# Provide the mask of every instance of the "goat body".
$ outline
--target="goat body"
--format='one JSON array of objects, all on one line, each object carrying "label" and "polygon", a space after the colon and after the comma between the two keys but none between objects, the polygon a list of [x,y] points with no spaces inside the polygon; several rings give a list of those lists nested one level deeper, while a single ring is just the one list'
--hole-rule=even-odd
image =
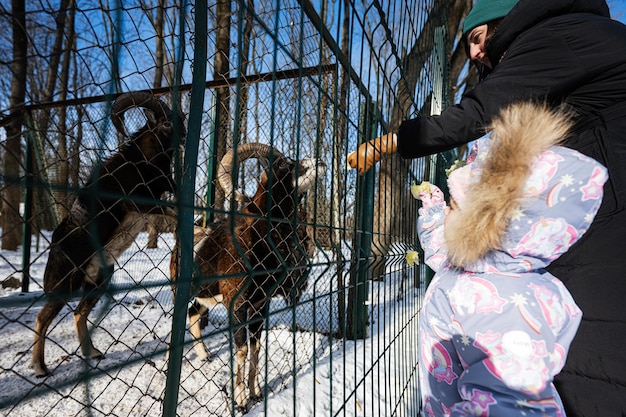
[{"label": "goat body", "polygon": [[[124,111],[137,105],[150,110],[155,114],[147,113],[148,123],[136,133],[111,157],[95,168],[86,184],[80,191],[67,217],[62,220],[53,233],[50,251],[44,274],[44,291],[47,298],[44,306],[37,316],[32,361],[36,376],[41,377],[48,375],[49,371],[45,363],[45,337],[51,323],[71,297],[79,290],[83,289],[83,296],[74,312],[74,316],[78,338],[84,356],[90,358],[102,357],[102,353],[94,348],[87,327],[87,318],[109,282],[115,261],[134,241],[143,228],[149,215],[176,215],[173,211],[159,204],[158,200],[164,192],[174,192],[175,188],[171,175],[171,166],[173,154],[173,126],[169,109],[154,97],[135,93],[129,93],[117,99],[127,104],[118,111]],[[182,118],[178,137],[184,138]]]},{"label": "goat body", "polygon": [[[271,167],[272,173],[265,172],[255,195],[235,217],[221,219],[202,228],[197,228],[194,234],[194,257],[198,272],[194,279],[193,291],[195,298],[189,310],[190,331],[194,339],[194,348],[198,357],[206,361],[211,357],[201,338],[200,317],[217,303],[222,303],[227,307],[235,345],[235,386],[234,397],[239,409],[247,409],[248,399],[245,393],[245,362],[248,355],[248,330],[250,354],[248,379],[249,399],[257,399],[262,396],[258,381],[258,364],[261,332],[271,297],[278,295],[284,296],[288,302],[296,302],[305,288],[310,267],[311,245],[304,225],[297,225],[299,199],[314,183],[316,165],[319,173],[324,173],[324,166],[309,158],[298,162],[282,156],[276,157]],[[174,250],[171,268],[172,278],[175,279],[178,259]]]}]

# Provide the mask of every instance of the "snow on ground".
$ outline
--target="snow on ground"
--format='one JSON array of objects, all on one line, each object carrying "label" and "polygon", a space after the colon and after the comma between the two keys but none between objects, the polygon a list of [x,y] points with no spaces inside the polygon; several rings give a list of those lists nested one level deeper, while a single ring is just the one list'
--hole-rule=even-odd
[{"label": "snow on ground", "polygon": [[[35,318],[42,305],[41,281],[47,257],[48,235],[42,235],[39,244],[33,239],[30,292],[0,289],[0,416],[162,416],[168,369],[167,350],[172,321],[173,304],[168,280],[172,235],[164,233],[157,249],[145,249],[147,234],[141,234],[134,246],[121,257],[112,281],[110,295],[103,297],[90,316],[95,346],[105,354],[104,359],[86,361],[80,356],[71,310],[66,306],[49,329],[45,359],[53,375],[42,379],[34,378],[30,363]],[[328,253],[318,252],[308,288],[295,310],[278,298],[272,301],[269,331],[265,332],[260,362],[260,380],[266,400],[250,405],[247,416],[389,416],[400,408],[407,415],[417,415],[417,313],[419,306],[419,292],[406,284],[402,300],[398,302],[400,274],[391,272],[388,280],[371,283],[369,290],[369,334],[365,340],[345,341],[332,335],[338,328],[335,263]],[[192,351],[190,334],[186,332],[176,412],[180,416],[224,416],[232,414],[230,364],[232,356],[226,309],[222,305],[210,314],[209,325],[203,331],[204,340],[213,356],[211,362],[200,362]],[[21,252],[0,251],[0,281],[14,275],[21,280]],[[403,269],[404,252],[399,249],[387,269]]]}]

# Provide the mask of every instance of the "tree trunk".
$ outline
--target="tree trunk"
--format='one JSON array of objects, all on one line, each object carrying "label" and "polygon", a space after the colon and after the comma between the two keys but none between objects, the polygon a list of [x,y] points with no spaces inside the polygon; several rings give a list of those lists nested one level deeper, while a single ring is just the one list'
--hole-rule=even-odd
[{"label": "tree trunk", "polygon": [[[70,0],[62,0],[59,6],[59,10],[55,18],[55,29],[54,40],[47,66],[45,85],[40,101],[45,103],[52,101],[57,87],[59,76],[59,70],[63,49],[63,44],[65,33],[65,26]],[[51,119],[52,108],[45,108],[38,113],[36,129],[42,140],[38,142],[34,148],[39,157],[34,159],[36,162],[33,175],[36,181],[40,184],[50,183],[55,177],[46,169],[50,165],[45,156],[45,147],[49,146],[52,150],[58,146],[53,142],[49,127]],[[37,187],[33,194],[35,207],[34,212],[40,213],[37,219],[38,224],[45,229],[53,229],[56,224],[56,202],[47,187]],[[58,132],[58,137],[64,132]]]},{"label": "tree trunk", "polygon": [[[216,52],[214,60],[214,72],[213,76],[215,80],[229,78],[230,31],[231,9],[231,0],[217,0],[216,5]],[[230,91],[228,87],[225,87],[216,89],[216,107],[218,116],[215,124],[216,136],[213,151],[213,157],[215,161],[220,161],[227,149],[227,142],[230,131],[231,112],[230,107]],[[221,188],[214,184],[215,195],[213,209],[220,209],[224,207],[225,198],[224,193]],[[211,178],[215,179],[215,168]]]},{"label": "tree trunk", "polygon": [[[121,27],[121,22],[118,21],[116,13],[110,14],[108,12],[114,8],[109,5],[107,0],[101,6],[102,21],[107,23],[102,25],[104,38],[102,44],[110,46],[104,51],[109,54],[110,76],[111,83],[115,85],[114,91],[118,92],[118,93],[122,91],[119,65],[120,61],[119,56],[120,56],[121,42],[120,35],[118,35],[117,27]],[[124,142],[124,138],[122,134],[117,134],[118,146],[121,146]]]},{"label": "tree trunk", "polygon": [[77,117],[77,122],[76,120],[77,128],[76,137],[71,150],[71,166],[70,177],[72,186],[77,189],[79,188],[81,183],[80,172],[81,161],[80,160],[80,150],[81,150],[84,133],[83,124],[82,122],[84,117],[84,108],[79,104],[76,109]]},{"label": "tree trunk", "polygon": [[6,128],[7,139],[4,164],[4,174],[6,178],[6,186],[3,192],[2,217],[2,248],[6,250],[17,250],[22,240],[22,221],[19,211],[19,207],[22,197],[22,190],[20,184],[20,162],[22,158],[21,147],[21,128],[23,124],[23,106],[25,98],[27,65],[27,42],[24,0],[11,0],[12,12],[13,60],[12,69],[13,76],[11,89],[10,106],[11,110],[10,121]]},{"label": "tree trunk", "polygon": [[[348,121],[346,116],[348,103],[348,91],[350,81],[348,71],[341,65],[340,84],[339,91],[340,95],[339,100],[339,119],[336,144],[335,161],[337,170],[335,172],[342,171],[337,168],[346,163],[339,162],[339,158],[343,158],[343,149],[348,133]],[[346,272],[343,260],[344,256],[341,250],[343,245],[339,244],[333,246],[335,260],[342,260],[337,266],[337,275],[336,275],[338,294],[338,317],[339,337],[344,337],[346,330],[346,316],[351,313],[346,310],[345,278]],[[350,41],[350,6],[348,2],[343,2],[344,6],[343,15],[344,16],[341,27],[342,35],[341,52],[347,56],[349,55]],[[357,236],[354,233],[353,240]],[[338,190],[339,192],[339,185],[337,183]]]},{"label": "tree trunk", "polygon": [[[153,82],[154,89],[161,87],[165,73],[164,68],[167,63],[167,59],[165,51],[164,15],[166,0],[158,0],[155,16],[153,18],[151,5],[142,1],[141,5],[148,19],[153,26],[155,33],[155,70]],[[158,248],[158,243],[159,231],[153,221],[147,221],[145,227],[148,235],[147,249],[153,249]]]},{"label": "tree trunk", "polygon": [[164,73],[164,67],[167,61],[165,51],[164,21],[165,0],[158,0],[158,4],[155,17],[153,21],[153,24],[156,36],[156,44],[155,59],[156,59],[154,80],[153,85],[156,88],[161,87]]},{"label": "tree trunk", "polygon": [[[71,202],[67,201],[67,190],[69,186],[69,175],[70,171],[68,153],[67,114],[67,109],[65,106],[60,108],[59,113],[59,126],[58,147],[59,169],[57,175],[57,182],[59,186],[56,201],[60,203],[59,208],[60,218],[64,218],[67,214],[71,206]],[[59,94],[59,100],[64,101],[67,97],[71,59],[75,44],[75,39],[74,20],[76,7],[74,1],[70,0],[69,8],[69,19],[67,27],[68,31],[67,36],[67,42],[61,65],[61,70]]]},{"label": "tree trunk", "polygon": [[[240,76],[245,79],[247,74],[250,61],[250,51],[251,35],[253,26],[254,4],[254,0],[247,0],[246,5],[246,10],[244,14],[245,23],[244,24],[241,55]],[[239,129],[238,133],[239,145],[248,141],[246,135],[248,123],[249,93],[249,85],[245,81],[240,87],[238,104],[239,120]],[[245,175],[239,175],[239,186],[241,190],[245,185]]]}]

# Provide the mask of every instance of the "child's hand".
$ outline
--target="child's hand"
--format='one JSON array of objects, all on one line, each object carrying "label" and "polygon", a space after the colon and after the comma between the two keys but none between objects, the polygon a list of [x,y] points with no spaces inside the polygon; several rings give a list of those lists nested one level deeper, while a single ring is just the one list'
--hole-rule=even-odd
[{"label": "child's hand", "polygon": [[410,187],[410,191],[412,195],[415,199],[420,199],[420,192],[425,191],[429,191],[430,189],[430,183],[427,181],[423,181],[422,183],[418,185],[414,182],[413,181]]},{"label": "child's hand", "polygon": [[422,208],[427,209],[436,205],[441,205],[446,208],[445,198],[443,192],[437,186],[430,183],[428,187],[421,186],[419,192],[418,198],[422,201]]}]

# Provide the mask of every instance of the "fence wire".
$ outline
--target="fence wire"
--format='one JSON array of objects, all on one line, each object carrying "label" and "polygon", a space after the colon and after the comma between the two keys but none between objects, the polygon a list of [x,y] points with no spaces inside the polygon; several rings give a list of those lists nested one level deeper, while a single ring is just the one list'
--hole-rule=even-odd
[{"label": "fence wire", "polygon": [[[427,180],[440,184],[453,153],[408,162],[391,156],[362,177],[346,166],[347,155],[360,143],[395,130],[403,119],[440,110],[447,104],[447,15],[444,1],[311,1],[307,0],[187,2],[151,1],[77,2],[1,2],[0,21],[7,30],[0,34],[0,223],[2,239],[0,267],[0,416],[227,416],[231,415],[346,416],[410,416],[419,414],[417,319],[429,274],[424,264],[407,264],[407,251],[420,251],[416,233],[417,203],[408,191],[412,182]],[[97,298],[87,318],[87,334],[80,336],[82,299]],[[62,300],[49,328],[42,330],[44,305]],[[44,369],[33,355],[43,345]],[[259,386],[247,379],[256,368]],[[130,96],[131,104],[119,110],[120,103]],[[162,104],[145,104],[150,96]],[[114,115],[123,114],[121,129]]]}]

